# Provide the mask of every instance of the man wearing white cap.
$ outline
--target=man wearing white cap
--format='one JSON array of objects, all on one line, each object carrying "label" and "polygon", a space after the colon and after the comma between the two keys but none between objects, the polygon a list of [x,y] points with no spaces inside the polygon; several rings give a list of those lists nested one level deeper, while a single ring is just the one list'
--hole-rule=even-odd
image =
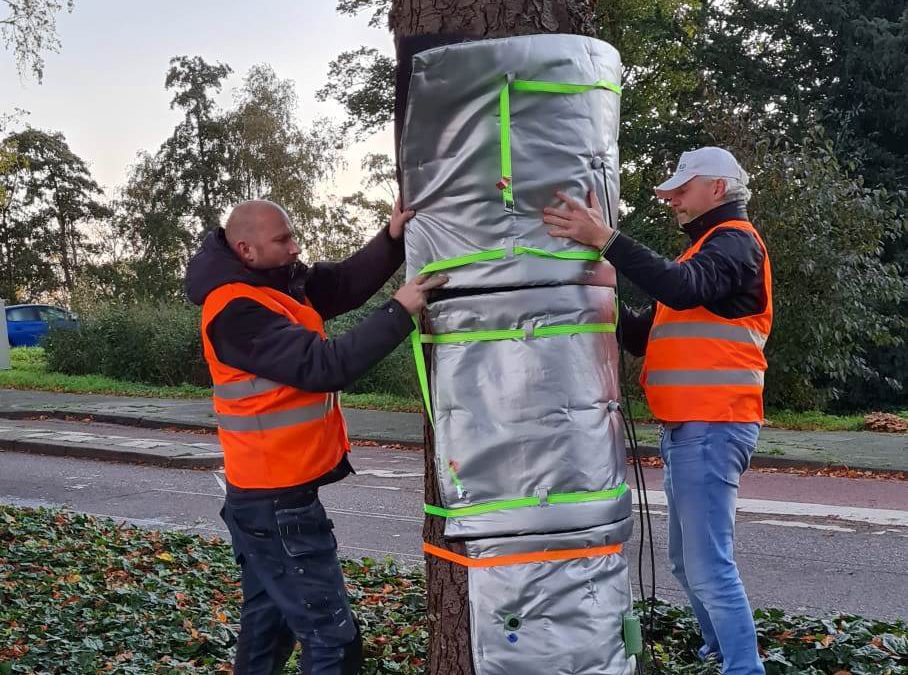
[{"label": "man wearing white cap", "polygon": [[684,253],[672,262],[606,224],[597,196],[591,192],[585,205],[559,191],[562,208],[546,208],[543,215],[552,236],[569,238],[600,250],[601,255],[656,302],[641,314],[622,307],[618,337],[625,349],[644,358],[641,380],[652,413],[663,425],[661,448],[669,516],[669,555],[673,573],[686,591],[705,638],[699,656],[721,660],[723,674],[763,674],[751,610],[733,556],[735,510],[739,478],[749,465],[763,419],[762,391],[766,361],[762,352],[772,325],[772,288],[769,258],[764,242],[747,217],[748,177],[731,153],[713,146],[683,153],[674,175],[656,188],[656,195],[671,207],[690,242]]}]

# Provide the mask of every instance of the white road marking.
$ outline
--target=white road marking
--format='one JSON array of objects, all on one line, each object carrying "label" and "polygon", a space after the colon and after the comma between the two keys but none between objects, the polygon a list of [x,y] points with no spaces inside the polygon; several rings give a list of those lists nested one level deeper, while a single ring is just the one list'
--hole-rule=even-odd
[{"label": "white road marking", "polygon": [[378,469],[364,469],[362,470],[357,470],[355,475],[366,476],[373,476],[381,478],[400,478],[423,477],[423,472],[409,472],[392,470]]},{"label": "white road marking", "polygon": [[226,484],[224,480],[220,477],[219,473],[223,473],[223,469],[217,471],[213,471],[212,474],[220,486],[224,494],[226,494]]},{"label": "white road marking", "polygon": [[402,488],[397,487],[378,485],[373,485],[353,483],[346,483],[347,486],[352,487],[362,488],[383,490],[394,491],[400,491]]},{"label": "white road marking", "polygon": [[877,535],[886,535],[895,534],[895,535],[908,538],[908,534],[900,530],[890,529],[889,528],[879,531],[873,532],[870,534]]},{"label": "white road marking", "polygon": [[397,514],[382,514],[371,512],[366,512],[357,510],[334,508],[326,508],[327,512],[345,515],[352,515],[380,519],[397,521],[422,523],[424,519],[421,517],[416,517]]},{"label": "white road marking", "polygon": [[762,524],[786,527],[803,528],[841,532],[855,532],[854,528],[850,528],[834,525],[828,525],[795,521],[784,521],[767,519],[769,520],[762,520],[750,521],[754,524]]},{"label": "white road marking", "polygon": [[211,497],[221,499],[223,495],[210,493],[187,491],[160,488],[156,488],[151,490],[153,491],[171,493],[180,494]]},{"label": "white road marking", "polygon": [[[766,515],[780,515],[833,519],[889,526],[908,527],[908,511],[839,506],[821,504],[738,498],[737,507],[738,512]],[[646,494],[650,505],[667,506],[666,494],[662,491],[648,490]],[[633,490],[633,499],[637,502],[637,493]]]}]

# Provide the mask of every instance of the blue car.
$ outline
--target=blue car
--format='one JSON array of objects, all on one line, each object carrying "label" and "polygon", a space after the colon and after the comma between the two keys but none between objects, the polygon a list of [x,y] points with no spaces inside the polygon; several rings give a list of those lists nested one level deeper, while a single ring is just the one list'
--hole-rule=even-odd
[{"label": "blue car", "polygon": [[9,343],[11,347],[29,347],[38,345],[42,337],[48,333],[51,328],[58,328],[66,330],[76,330],[80,326],[77,317],[66,310],[54,306],[33,304],[21,304],[6,307],[6,318]]}]

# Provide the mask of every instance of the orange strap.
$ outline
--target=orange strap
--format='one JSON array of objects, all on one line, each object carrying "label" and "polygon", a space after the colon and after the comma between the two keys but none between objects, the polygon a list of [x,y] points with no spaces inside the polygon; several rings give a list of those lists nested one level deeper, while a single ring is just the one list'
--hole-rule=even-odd
[{"label": "orange strap", "polygon": [[567,560],[610,555],[620,553],[622,549],[622,544],[603,546],[590,548],[544,551],[505,555],[486,558],[470,558],[424,542],[423,549],[425,553],[465,567],[482,568],[550,561]]}]

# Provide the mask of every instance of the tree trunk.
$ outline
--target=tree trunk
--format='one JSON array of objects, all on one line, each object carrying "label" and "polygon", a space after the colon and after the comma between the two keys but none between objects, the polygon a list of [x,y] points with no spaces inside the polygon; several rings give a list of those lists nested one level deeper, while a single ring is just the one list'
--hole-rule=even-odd
[{"label": "tree trunk", "polygon": [[491,38],[530,34],[553,33],[568,33],[594,36],[596,32],[595,25],[595,0],[393,0],[389,16],[389,25],[396,38],[417,35],[457,34],[479,38]]},{"label": "tree trunk", "polygon": [[[392,0],[388,23],[398,47],[398,68],[395,122],[398,134],[403,122],[413,49],[401,49],[402,39],[425,35],[415,51],[455,41],[547,33],[595,35],[595,0]],[[428,555],[426,561],[427,611],[429,634],[429,675],[473,675],[466,568]],[[424,425],[425,451],[425,501],[430,504],[441,505],[434,455],[433,429],[427,421]],[[425,542],[463,554],[464,546],[461,542],[444,542],[444,518],[427,515],[423,532]],[[431,363],[430,345],[425,345],[426,362]],[[422,328],[426,333],[428,328],[424,317]]]},{"label": "tree trunk", "polygon": [[56,218],[59,226],[58,241],[62,272],[64,277],[64,285],[67,292],[71,295],[74,289],[73,268],[73,263],[70,259],[69,250],[69,229],[73,225],[68,223],[64,213],[65,206],[61,201],[56,180],[51,176],[50,182],[54,196],[54,203],[56,210]]}]

